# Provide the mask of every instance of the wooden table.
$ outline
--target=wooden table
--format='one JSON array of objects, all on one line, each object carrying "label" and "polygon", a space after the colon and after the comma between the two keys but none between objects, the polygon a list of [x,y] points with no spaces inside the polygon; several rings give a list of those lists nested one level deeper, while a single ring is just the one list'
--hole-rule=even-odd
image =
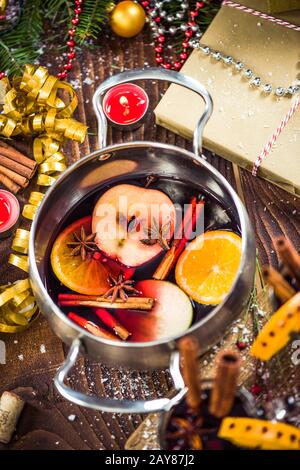
[{"label": "wooden table", "polygon": [[[17,434],[9,447],[15,449],[122,449],[126,440],[142,420],[140,416],[115,415],[99,413],[73,405],[60,397],[53,385],[53,377],[57,368],[65,358],[66,348],[52,331],[45,320],[42,318],[21,335],[0,335],[6,344],[7,356],[7,365],[0,365],[0,392],[18,387],[29,387],[24,392],[29,401],[19,422]],[[105,78],[122,70],[136,67],[153,66],[155,62],[152,42],[147,32],[133,40],[123,41],[116,38],[102,40],[103,46],[92,51],[84,51],[79,58],[70,77],[77,90],[79,105],[76,117],[89,126],[89,137],[82,146],[71,142],[65,147],[69,160],[73,162],[97,148],[96,121],[92,107],[92,97],[95,89]],[[272,242],[273,238],[282,233],[289,236],[298,248],[300,244],[300,200],[270,184],[258,178],[254,179],[248,172],[240,170],[241,184],[246,205],[255,230],[260,262],[277,264],[277,258]],[[121,398],[139,398],[164,396],[172,385],[166,372],[140,373],[133,371],[112,370],[81,357],[71,375],[70,386],[92,393]],[[155,126],[153,116],[149,116],[145,125],[133,133],[122,134],[118,131],[109,129],[108,142],[120,142],[126,140],[149,140],[165,142],[190,149],[191,143],[162,128]],[[6,266],[11,240],[0,241],[0,284],[20,278],[20,271]],[[236,182],[231,164],[218,156],[207,154],[208,159],[234,187]],[[158,102],[165,88],[164,84],[146,83],[146,89],[150,96],[150,103],[152,107]],[[34,184],[20,196],[21,203],[25,201]],[[18,143],[19,148],[24,148],[24,144]],[[45,65],[50,61],[46,57]]]}]

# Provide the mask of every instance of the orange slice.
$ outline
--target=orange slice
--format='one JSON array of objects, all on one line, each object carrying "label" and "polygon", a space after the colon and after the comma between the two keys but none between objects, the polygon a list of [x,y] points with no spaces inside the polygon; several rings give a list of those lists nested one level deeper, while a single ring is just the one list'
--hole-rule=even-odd
[{"label": "orange slice", "polygon": [[68,247],[68,243],[73,242],[73,233],[76,232],[79,236],[82,225],[87,235],[91,233],[91,217],[87,216],[75,222],[63,230],[54,243],[51,254],[51,263],[53,271],[60,282],[70,289],[82,294],[91,295],[99,295],[103,294],[109,289],[110,285],[108,279],[108,268],[98,259],[94,259],[93,255],[88,255],[84,262],[80,256],[71,256],[72,249]]},{"label": "orange slice", "polygon": [[193,299],[202,304],[216,305],[223,301],[230,290],[235,280],[240,263],[241,258],[242,242],[241,237],[232,232],[219,230],[220,231],[209,231],[197,237],[191,242],[180,256],[176,266],[175,275],[177,284]]}]

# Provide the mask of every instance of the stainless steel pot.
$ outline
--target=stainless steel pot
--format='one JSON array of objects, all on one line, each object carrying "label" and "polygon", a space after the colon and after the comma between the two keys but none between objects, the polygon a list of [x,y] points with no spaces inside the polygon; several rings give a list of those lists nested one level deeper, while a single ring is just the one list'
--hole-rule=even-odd
[{"label": "stainless steel pot", "polygon": [[[202,137],[203,129],[212,112],[212,101],[210,95],[200,83],[193,79],[176,72],[149,68],[145,70],[134,70],[116,75],[104,81],[96,91],[93,100],[94,108],[98,118],[100,150],[94,152],[75,163],[65,171],[47,193],[41,204],[32,226],[30,238],[29,259],[30,276],[33,290],[40,308],[55,332],[64,342],[71,345],[68,357],[56,376],[55,383],[61,394],[68,399],[80,405],[105,411],[142,413],[167,409],[174,401],[167,399],[134,402],[113,400],[88,396],[70,389],[64,384],[64,380],[80,352],[94,359],[109,365],[145,369],[165,368],[169,365],[178,394],[175,400],[179,399],[184,391],[184,384],[179,372],[179,360],[175,345],[180,337],[171,337],[161,340],[142,343],[120,343],[98,338],[84,331],[68,319],[50,297],[44,283],[46,266],[44,257],[48,255],[54,232],[61,220],[77,203],[97,189],[101,185],[153,174],[183,179],[214,195],[223,201],[226,207],[230,207],[234,218],[241,229],[242,239],[242,255],[238,273],[233,286],[226,299],[205,318],[190,328],[185,334],[193,334],[198,338],[203,352],[223,336],[226,329],[238,316],[246,304],[252,288],[255,268],[255,248],[253,232],[245,209],[234,190],[222,175],[202,157]],[[130,142],[116,145],[106,146],[107,123],[102,108],[103,94],[114,85],[140,79],[165,80],[184,86],[200,95],[205,100],[205,110],[198,123],[193,138],[194,153],[172,145],[149,142]]]}]

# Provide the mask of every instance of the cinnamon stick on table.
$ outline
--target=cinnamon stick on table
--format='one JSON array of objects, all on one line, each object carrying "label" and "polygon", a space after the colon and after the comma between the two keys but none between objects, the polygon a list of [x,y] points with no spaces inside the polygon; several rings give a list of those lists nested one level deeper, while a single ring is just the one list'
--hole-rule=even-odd
[{"label": "cinnamon stick on table", "polygon": [[275,241],[275,245],[278,251],[278,253],[284,265],[288,270],[290,276],[296,280],[298,285],[300,286],[300,255],[294,246],[289,239],[283,236],[279,236]]},{"label": "cinnamon stick on table", "polygon": [[1,148],[0,151],[0,165],[5,167],[11,170],[28,179],[31,179],[36,169],[32,169],[17,162],[5,156],[1,155]]},{"label": "cinnamon stick on table", "polygon": [[217,358],[218,363],[217,368],[216,375],[211,393],[209,407],[209,411],[214,417],[221,418],[229,414],[232,408],[235,398],[238,378],[240,370],[240,365],[241,363],[239,354],[234,351],[226,350],[220,352]]},{"label": "cinnamon stick on table", "polygon": [[199,346],[197,340],[193,337],[183,337],[179,342],[179,347],[180,355],[182,359],[182,372],[185,384],[188,389],[186,397],[187,404],[190,409],[194,412],[199,412],[200,407],[201,403],[201,382],[199,370],[199,365],[197,359],[199,350]]},{"label": "cinnamon stick on table", "polygon": [[35,170],[36,166],[37,166],[36,162],[23,154],[14,148],[10,146],[2,141],[0,143],[0,154],[9,158],[33,170]]},{"label": "cinnamon stick on table", "polygon": [[24,188],[29,184],[29,180],[25,177],[12,170],[7,168],[0,164],[0,173],[4,175],[21,187]]},{"label": "cinnamon stick on table", "polygon": [[15,194],[17,194],[21,188],[21,187],[5,175],[4,176],[1,172],[0,175],[0,183],[4,185],[8,190]]},{"label": "cinnamon stick on table", "polygon": [[284,303],[296,294],[295,289],[285,279],[277,270],[270,266],[264,266],[262,269],[262,273],[266,283],[270,285],[273,289],[275,294],[278,298],[280,300]]}]

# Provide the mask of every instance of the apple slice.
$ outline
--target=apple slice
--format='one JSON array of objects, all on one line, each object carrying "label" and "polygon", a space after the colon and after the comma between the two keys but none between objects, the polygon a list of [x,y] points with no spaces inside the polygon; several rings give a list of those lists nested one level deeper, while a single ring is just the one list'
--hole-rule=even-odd
[{"label": "apple slice", "polygon": [[141,342],[157,340],[167,337],[174,336],[182,333],[190,327],[193,317],[193,308],[190,299],[181,289],[171,282],[150,279],[141,281],[136,284],[135,288],[140,291],[143,296],[155,298],[156,300],[154,308],[149,312],[144,312],[120,310],[114,311],[114,314],[127,330],[132,333],[130,341],[137,342]]},{"label": "apple slice", "polygon": [[96,236],[95,240],[100,250],[108,256],[127,266],[136,267],[145,263],[157,256],[163,249],[163,243],[157,242],[157,228],[162,232],[167,242],[173,237],[176,215],[175,208],[171,200],[167,195],[160,191],[127,184],[121,184],[111,188],[100,197],[95,206],[93,214],[92,229]]}]

